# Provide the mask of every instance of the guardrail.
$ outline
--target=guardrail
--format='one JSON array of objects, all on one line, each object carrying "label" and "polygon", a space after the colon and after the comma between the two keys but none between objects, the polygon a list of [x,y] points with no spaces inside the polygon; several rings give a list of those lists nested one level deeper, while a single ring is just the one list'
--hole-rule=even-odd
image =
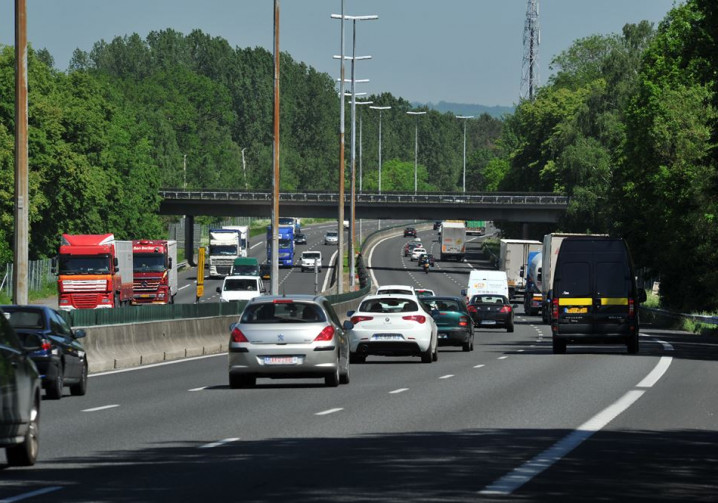
[{"label": "guardrail", "polygon": [[666,318],[674,321],[689,320],[709,325],[718,325],[718,316],[699,315],[683,313],[676,313],[662,309],[654,308],[640,307],[640,310],[658,317]]}]

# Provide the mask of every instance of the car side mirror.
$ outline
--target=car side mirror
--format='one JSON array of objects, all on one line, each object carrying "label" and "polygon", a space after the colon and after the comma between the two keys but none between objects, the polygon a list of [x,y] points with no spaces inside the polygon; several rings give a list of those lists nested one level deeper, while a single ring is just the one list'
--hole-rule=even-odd
[{"label": "car side mirror", "polygon": [[51,260],[51,272],[52,274],[56,274],[57,272],[57,268],[58,260],[57,256],[53,256]]},{"label": "car side mirror", "polygon": [[86,337],[86,333],[84,329],[76,329],[78,330],[73,330],[73,337],[76,339],[78,339]]},{"label": "car side mirror", "polygon": [[237,324],[236,322],[235,323],[231,323],[229,326],[229,328],[230,334],[232,332]]},{"label": "car side mirror", "polygon": [[349,320],[345,320],[342,326],[345,331],[346,331],[350,330],[354,328],[354,324]]},{"label": "car side mirror", "polygon": [[221,287],[217,287],[216,290],[217,293],[221,293]]},{"label": "car side mirror", "polygon": [[351,311],[347,311],[346,315],[348,316],[346,317],[351,317],[356,312],[353,310],[349,310]]},{"label": "car side mirror", "polygon": [[467,293],[466,289],[462,289],[460,293],[461,295],[465,297]]},{"label": "car side mirror", "polygon": [[172,257],[170,257],[168,261],[169,268],[171,269],[173,266]]}]

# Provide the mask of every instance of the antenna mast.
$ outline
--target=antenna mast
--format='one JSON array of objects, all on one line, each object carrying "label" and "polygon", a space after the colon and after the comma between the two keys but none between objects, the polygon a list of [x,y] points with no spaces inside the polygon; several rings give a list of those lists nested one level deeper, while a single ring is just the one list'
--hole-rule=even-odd
[{"label": "antenna mast", "polygon": [[528,0],[523,40],[524,53],[522,67],[521,94],[521,99],[533,100],[538,89],[540,80],[539,71],[538,51],[540,43],[539,10],[539,0]]}]

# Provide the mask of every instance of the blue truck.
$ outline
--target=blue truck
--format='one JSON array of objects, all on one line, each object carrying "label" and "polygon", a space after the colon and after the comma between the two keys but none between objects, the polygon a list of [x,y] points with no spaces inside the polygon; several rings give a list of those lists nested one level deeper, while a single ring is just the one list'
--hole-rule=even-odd
[{"label": "blue truck", "polygon": [[[292,267],[294,263],[294,235],[295,229],[294,225],[283,225],[279,224],[279,245],[278,262],[280,266]],[[272,258],[272,226],[267,226],[267,262],[271,262]]]}]

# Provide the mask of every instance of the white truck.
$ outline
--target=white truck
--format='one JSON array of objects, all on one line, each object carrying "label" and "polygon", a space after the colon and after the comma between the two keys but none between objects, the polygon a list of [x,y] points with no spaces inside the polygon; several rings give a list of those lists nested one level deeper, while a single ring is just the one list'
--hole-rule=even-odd
[{"label": "white truck", "polygon": [[248,257],[249,239],[249,226],[222,226],[221,230],[233,230],[239,233],[240,240],[239,257]]},{"label": "white truck", "polygon": [[232,267],[235,259],[240,256],[240,235],[238,231],[233,229],[210,229],[209,258],[209,277],[223,277],[231,274]]},{"label": "white truck", "polygon": [[542,242],[535,240],[501,239],[500,243],[499,260],[498,269],[505,272],[507,276],[510,300],[520,296],[522,302],[526,287],[525,280],[522,273],[528,264],[528,260],[530,252],[539,252],[542,248]]},{"label": "white truck", "polygon": [[465,256],[466,230],[465,221],[442,221],[440,240],[440,261],[452,259],[459,261],[463,261]]}]

